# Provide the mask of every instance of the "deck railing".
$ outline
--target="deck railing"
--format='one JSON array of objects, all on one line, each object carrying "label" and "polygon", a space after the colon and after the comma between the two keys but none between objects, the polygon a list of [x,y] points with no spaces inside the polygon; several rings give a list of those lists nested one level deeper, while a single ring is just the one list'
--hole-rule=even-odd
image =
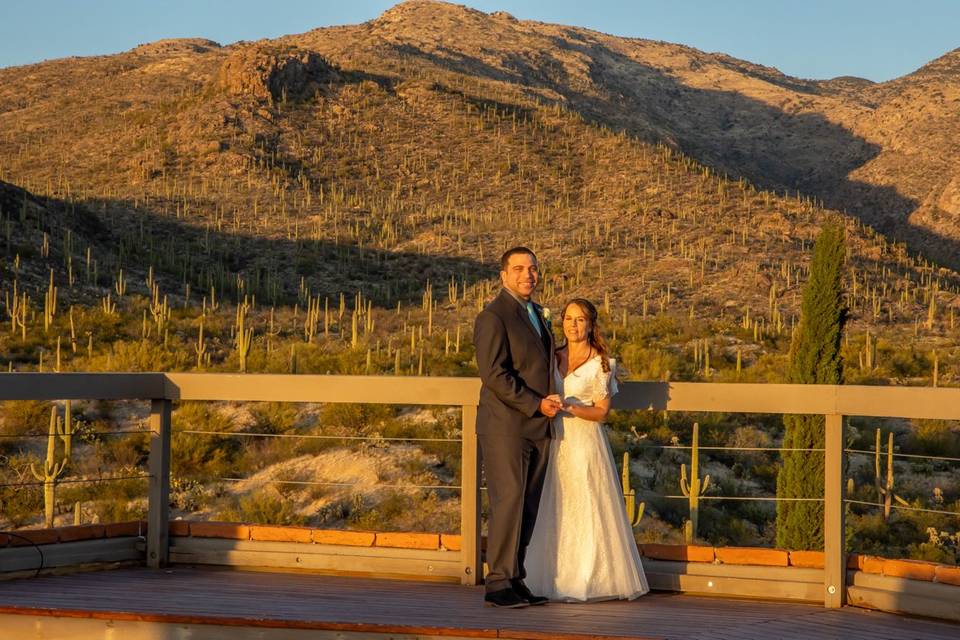
[{"label": "deck railing", "polygon": [[[150,373],[0,373],[0,400],[149,400],[151,404],[150,427],[147,562],[150,567],[163,567],[169,562],[168,511],[170,485],[171,407],[175,401],[253,401],[460,406],[462,413],[461,531],[460,580],[462,584],[478,584],[482,578],[480,555],[480,479],[476,432],[477,402],[480,384],[476,378],[235,374]],[[614,410],[636,410],[776,414],[814,414],[825,415],[824,540],[823,601],[826,607],[842,607],[846,591],[846,557],[844,533],[843,424],[844,416],[887,417],[912,419],[960,419],[960,389],[903,387],[657,382],[626,382],[613,401]]]}]

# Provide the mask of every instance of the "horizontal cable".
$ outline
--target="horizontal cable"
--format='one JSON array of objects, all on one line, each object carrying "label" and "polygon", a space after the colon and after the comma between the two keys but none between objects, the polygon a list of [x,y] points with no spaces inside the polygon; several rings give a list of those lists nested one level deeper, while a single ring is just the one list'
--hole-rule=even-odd
[{"label": "horizontal cable", "polygon": [[[743,501],[780,501],[803,502],[823,502],[823,498],[793,498],[777,497],[743,496],[700,496],[699,500],[720,500]],[[682,499],[687,500],[690,496],[676,495],[661,495],[660,497],[672,499]]]},{"label": "horizontal cable", "polygon": [[[446,489],[461,490],[460,485],[419,485],[413,484],[357,483],[347,483],[304,481],[264,480],[263,483],[272,484],[303,485],[310,486],[326,486],[349,487],[357,486],[366,487],[412,488],[423,489]],[[215,478],[220,481],[237,482],[251,481],[251,478],[222,478]]]},{"label": "horizontal cable", "polygon": [[[890,507],[893,508],[908,511],[914,511],[947,515],[960,517],[960,512],[952,511],[929,509],[900,505],[891,503]],[[885,507],[884,503],[878,503],[848,499],[844,499],[844,502],[862,505],[880,507]]]},{"label": "horizontal cable", "polygon": [[344,436],[322,435],[292,434],[282,434],[239,432],[184,430],[175,430],[173,434],[185,433],[190,434],[217,435],[248,437],[262,437],[308,439],[353,440],[397,441],[412,442],[462,442],[462,439],[442,438],[410,438],[390,437],[368,436]]},{"label": "horizontal cable", "polygon": [[[94,479],[60,480],[54,481],[56,485],[68,484],[93,483],[113,481],[133,479],[146,479],[151,477],[150,473],[141,475],[131,476],[110,477]],[[45,482],[40,481],[38,482],[12,483],[0,484],[0,487],[15,487],[38,486],[45,486]]]},{"label": "horizontal cable", "polygon": [[[907,454],[894,452],[893,457],[916,458],[930,460],[946,461],[953,462],[960,462],[960,458],[955,457],[933,456],[918,454]],[[845,452],[850,453],[869,455],[876,455],[876,451],[872,450],[845,449]],[[882,457],[889,454],[881,452]]]},{"label": "horizontal cable", "polygon": [[[84,438],[91,436],[130,434],[134,434],[151,433],[151,430],[138,429],[134,430],[127,430],[111,431],[74,433],[69,434],[71,437]],[[22,438],[49,438],[49,433],[44,434],[24,434],[20,435],[6,434],[0,434],[0,438],[7,438],[11,439]],[[57,436],[62,437],[58,432]]]},{"label": "horizontal cable", "polygon": [[[822,452],[826,450],[822,448],[791,448],[769,447],[738,447],[698,446],[698,450],[747,451],[767,451],[790,452],[802,451],[803,452]],[[675,449],[689,450],[693,448],[692,446],[678,445],[648,445],[648,448]]]}]

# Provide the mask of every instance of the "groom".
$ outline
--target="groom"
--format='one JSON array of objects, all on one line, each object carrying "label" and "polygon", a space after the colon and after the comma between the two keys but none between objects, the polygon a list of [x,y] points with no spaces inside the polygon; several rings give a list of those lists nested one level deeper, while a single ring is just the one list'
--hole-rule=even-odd
[{"label": "groom", "polygon": [[476,318],[474,336],[479,373],[482,381],[477,420],[478,439],[485,472],[490,509],[486,558],[489,570],[485,580],[486,589],[485,602],[488,606],[516,608],[547,603],[547,598],[533,595],[524,583],[524,556],[534,528],[547,466],[550,438],[550,421],[561,408],[560,397],[554,394],[553,368],[553,337],[542,316],[541,307],[530,299],[540,280],[536,256],[527,247],[515,247],[502,254],[500,274],[503,288],[497,297],[484,308]]}]

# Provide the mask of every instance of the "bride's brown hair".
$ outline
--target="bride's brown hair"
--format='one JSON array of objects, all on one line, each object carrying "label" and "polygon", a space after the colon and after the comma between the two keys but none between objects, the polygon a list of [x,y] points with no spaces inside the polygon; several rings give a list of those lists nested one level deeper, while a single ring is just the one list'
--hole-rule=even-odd
[{"label": "bride's brown hair", "polygon": [[588,342],[601,358],[601,365],[604,372],[610,372],[609,355],[609,349],[598,326],[598,312],[595,306],[588,300],[581,298],[575,298],[566,303],[561,314],[561,323],[565,316],[568,308],[572,305],[577,305],[587,316],[590,323],[590,330],[587,337]]}]

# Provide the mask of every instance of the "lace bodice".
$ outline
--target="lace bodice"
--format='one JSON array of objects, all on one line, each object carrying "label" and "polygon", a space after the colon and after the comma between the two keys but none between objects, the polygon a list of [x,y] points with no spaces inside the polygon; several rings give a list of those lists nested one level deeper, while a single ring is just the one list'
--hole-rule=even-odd
[{"label": "lace bodice", "polygon": [[557,389],[568,404],[576,404],[586,406],[590,406],[605,398],[612,397],[618,390],[615,374],[616,362],[613,358],[609,360],[610,366],[609,372],[603,370],[601,356],[596,355],[571,372],[563,379],[557,371]]}]

